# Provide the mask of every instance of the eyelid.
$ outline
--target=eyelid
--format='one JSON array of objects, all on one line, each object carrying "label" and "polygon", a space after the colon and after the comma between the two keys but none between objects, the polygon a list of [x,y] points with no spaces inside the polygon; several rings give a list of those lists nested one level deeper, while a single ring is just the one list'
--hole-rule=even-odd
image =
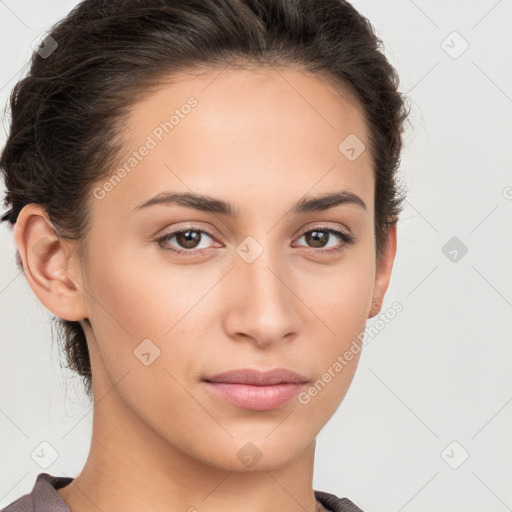
[{"label": "eyelid", "polygon": [[338,223],[317,221],[318,222],[312,222],[303,226],[295,232],[294,236],[295,238],[315,229],[331,229],[342,232],[348,236],[351,236],[351,232],[347,227],[342,224]]},{"label": "eyelid", "polygon": [[168,231],[164,230],[162,234],[157,236],[157,238],[165,237],[189,230],[193,231],[204,232],[211,236],[213,238],[217,236],[217,232],[215,229],[203,226],[203,225],[191,222],[190,223],[174,227]]}]

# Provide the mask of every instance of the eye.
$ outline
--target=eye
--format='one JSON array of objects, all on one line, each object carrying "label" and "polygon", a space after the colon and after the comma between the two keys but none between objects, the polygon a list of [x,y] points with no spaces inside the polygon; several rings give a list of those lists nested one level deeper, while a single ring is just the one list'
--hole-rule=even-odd
[{"label": "eye", "polygon": [[[200,244],[207,238],[213,239],[213,235],[203,229],[196,229],[192,227],[187,227],[182,229],[173,231],[159,238],[155,242],[158,247],[176,254],[187,256],[193,256],[207,252],[211,246],[201,247]],[[309,250],[319,253],[336,253],[355,243],[355,236],[330,227],[320,226],[305,232],[298,240],[304,238],[307,244],[310,244]],[[333,236],[338,239],[338,243],[327,249],[329,240]],[[171,242],[174,238],[178,247],[173,247]]]},{"label": "eye", "polygon": [[[354,236],[343,231],[334,229],[334,228],[323,226],[319,226],[305,232],[298,240],[304,238],[308,244],[313,244],[307,249],[311,249],[316,252],[331,253],[338,252],[346,248],[346,246],[354,244],[355,240]],[[327,249],[323,249],[326,245],[332,235],[343,242],[334,245]],[[320,247],[321,251],[315,251]]]},{"label": "eye", "polygon": [[[206,247],[199,247],[205,236],[212,239],[212,235],[203,229],[185,228],[184,229],[173,231],[159,238],[155,241],[159,247],[177,254],[192,255],[196,255],[197,253],[201,253],[208,249]],[[178,245],[178,248],[173,248],[168,244],[175,238]]]}]

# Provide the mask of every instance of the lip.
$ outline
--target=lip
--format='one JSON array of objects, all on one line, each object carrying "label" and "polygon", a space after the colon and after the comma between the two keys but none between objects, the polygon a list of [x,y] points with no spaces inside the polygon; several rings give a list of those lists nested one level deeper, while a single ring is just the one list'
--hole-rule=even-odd
[{"label": "lip", "polygon": [[308,381],[307,378],[295,372],[281,368],[277,368],[266,372],[250,369],[239,369],[225,372],[203,380],[209,390],[229,403],[245,409],[258,410],[271,410],[281,407],[298,394]]},{"label": "lip", "polygon": [[293,371],[282,368],[278,368],[263,372],[255,369],[246,368],[248,369],[237,369],[229,371],[209,377],[203,380],[211,382],[233,383],[240,384],[248,384],[258,386],[266,386],[284,383],[303,383],[308,382],[308,378]]}]

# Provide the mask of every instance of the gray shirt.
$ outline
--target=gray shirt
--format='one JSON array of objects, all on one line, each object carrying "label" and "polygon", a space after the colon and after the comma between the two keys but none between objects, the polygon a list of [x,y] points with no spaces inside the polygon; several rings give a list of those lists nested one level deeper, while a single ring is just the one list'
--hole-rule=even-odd
[{"label": "gray shirt", "polygon": [[[40,473],[37,477],[31,492],[20,497],[3,509],[0,512],[71,512],[56,490],[69,484],[73,481],[74,478],[53,476],[47,473]],[[316,500],[328,510],[334,512],[364,512],[347,498],[340,498],[330,493],[314,490]]]}]

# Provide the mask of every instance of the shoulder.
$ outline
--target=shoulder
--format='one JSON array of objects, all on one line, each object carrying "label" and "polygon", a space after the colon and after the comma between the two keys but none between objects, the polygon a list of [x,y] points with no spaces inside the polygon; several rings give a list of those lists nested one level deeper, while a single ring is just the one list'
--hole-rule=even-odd
[{"label": "shoulder", "polygon": [[329,510],[333,512],[364,512],[359,507],[346,497],[340,498],[333,494],[323,491],[314,490],[314,493],[317,500]]},{"label": "shoulder", "polygon": [[5,507],[0,512],[70,512],[70,510],[57,492],[58,489],[71,483],[73,479],[69,477],[64,477],[54,476],[47,473],[40,473],[37,476],[32,489],[29,493],[23,495]]},{"label": "shoulder", "polygon": [[30,494],[25,494],[17,499],[6,507],[7,508],[0,509],[0,512],[33,512],[33,502],[32,498]]}]

